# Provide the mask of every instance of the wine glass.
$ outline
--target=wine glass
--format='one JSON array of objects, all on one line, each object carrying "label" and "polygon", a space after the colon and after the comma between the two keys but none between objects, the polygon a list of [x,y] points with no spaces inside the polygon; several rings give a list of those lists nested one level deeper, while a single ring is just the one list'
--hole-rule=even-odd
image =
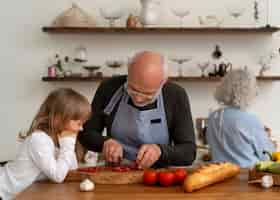
[{"label": "wine glass", "polygon": [[245,10],[244,8],[239,8],[237,7],[233,8],[235,7],[231,7],[227,9],[229,9],[230,16],[231,16],[236,19],[242,16]]},{"label": "wine glass", "polygon": [[197,64],[201,71],[201,77],[205,77],[205,70],[209,67],[210,63],[209,61],[204,61],[206,62],[198,62]]},{"label": "wine glass", "polygon": [[238,4],[236,3],[234,4],[228,5],[227,8],[228,11],[230,16],[236,21],[243,15],[246,9],[240,5],[242,5],[242,3]]},{"label": "wine glass", "polygon": [[270,61],[266,58],[265,57],[261,57],[259,61],[259,63],[261,66],[259,73],[259,76],[264,76],[264,72],[269,70],[271,67]]},{"label": "wine glass", "polygon": [[171,9],[173,14],[179,18],[180,22],[180,26],[183,27],[183,21],[184,17],[185,17],[190,14],[190,13],[189,9],[182,7],[178,7]]},{"label": "wine glass", "polygon": [[114,27],[115,25],[115,21],[119,19],[123,16],[123,10],[121,8],[115,7],[103,7],[105,8],[100,8],[100,13],[103,18],[109,21],[109,25],[110,27]]},{"label": "wine glass", "polygon": [[183,77],[183,64],[190,61],[192,58],[193,57],[188,56],[186,57],[170,57],[169,60],[178,64],[178,73],[179,77]]},{"label": "wine glass", "polygon": [[94,77],[96,75],[95,72],[96,71],[100,69],[102,67],[97,65],[93,65],[91,66],[83,66],[84,69],[88,71],[88,76],[90,77]]},{"label": "wine glass", "polygon": [[81,45],[82,46],[78,46],[75,50],[75,56],[74,61],[77,62],[82,63],[87,62],[87,51],[86,47],[85,47]]},{"label": "wine glass", "polygon": [[[109,60],[104,63],[108,66],[107,67],[111,68],[115,71],[117,71],[115,70],[123,66],[124,64],[124,62],[120,60]],[[113,72],[113,76],[116,76],[120,74],[115,73],[117,72]]]},{"label": "wine glass", "polygon": [[272,65],[271,67],[272,60],[276,58],[278,55],[279,54],[274,51],[272,49],[269,54],[265,56],[261,56],[258,62],[260,64],[261,68],[259,72],[259,76],[263,76],[265,71],[269,71],[267,70],[271,69]]}]

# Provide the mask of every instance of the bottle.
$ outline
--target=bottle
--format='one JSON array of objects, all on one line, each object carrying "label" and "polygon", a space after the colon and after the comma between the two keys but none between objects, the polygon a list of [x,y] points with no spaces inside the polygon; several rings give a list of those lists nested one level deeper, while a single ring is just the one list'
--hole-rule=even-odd
[{"label": "bottle", "polygon": [[204,145],[207,144],[206,135],[207,128],[206,119],[203,119],[201,123],[203,123],[201,125],[202,137],[202,141]]},{"label": "bottle", "polygon": [[55,55],[56,64],[55,64],[57,69],[61,72],[63,72],[62,64],[60,58],[58,54]]},{"label": "bottle", "polygon": [[48,69],[48,77],[56,77],[56,67],[54,66],[49,66]]},{"label": "bottle", "polygon": [[130,14],[127,19],[127,20],[126,24],[127,28],[136,28],[137,26],[137,17],[132,15],[133,14]]},{"label": "bottle", "polygon": [[220,59],[221,58],[223,54],[221,50],[219,45],[216,45],[215,48],[214,52],[212,53],[212,57],[215,59]]},{"label": "bottle", "polygon": [[71,66],[70,60],[68,56],[65,56],[64,59],[63,67],[64,71],[63,69],[64,73],[64,75],[69,77],[70,76],[72,75],[72,70],[69,68],[71,67],[70,64]]}]

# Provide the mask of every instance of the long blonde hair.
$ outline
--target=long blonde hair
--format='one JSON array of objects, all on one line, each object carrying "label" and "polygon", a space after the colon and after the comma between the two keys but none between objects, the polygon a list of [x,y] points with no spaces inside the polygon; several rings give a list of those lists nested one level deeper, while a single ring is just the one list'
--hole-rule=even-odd
[{"label": "long blonde hair", "polygon": [[51,92],[40,107],[38,112],[33,120],[31,125],[25,137],[30,135],[37,130],[41,130],[47,133],[53,140],[56,146],[58,146],[58,135],[62,132],[65,127],[66,123],[70,120],[80,120],[84,121],[88,120],[91,114],[91,108],[90,104],[86,98],[77,92],[72,89],[68,88],[60,88]]}]

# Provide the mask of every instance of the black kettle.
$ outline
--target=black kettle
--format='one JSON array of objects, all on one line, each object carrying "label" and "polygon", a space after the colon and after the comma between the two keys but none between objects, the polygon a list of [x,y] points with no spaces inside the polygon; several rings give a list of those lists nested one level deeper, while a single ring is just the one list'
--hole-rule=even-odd
[{"label": "black kettle", "polygon": [[221,63],[218,65],[215,64],[214,67],[214,71],[215,75],[217,75],[223,77],[225,74],[226,76],[226,73],[232,70],[232,63],[228,62],[228,63],[221,62],[223,63]]}]

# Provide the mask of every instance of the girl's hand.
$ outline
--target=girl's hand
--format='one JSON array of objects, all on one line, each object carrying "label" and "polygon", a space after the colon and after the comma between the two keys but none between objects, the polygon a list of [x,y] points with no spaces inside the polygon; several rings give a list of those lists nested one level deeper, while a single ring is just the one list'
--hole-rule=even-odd
[{"label": "girl's hand", "polygon": [[60,137],[75,137],[76,138],[78,134],[78,132],[63,131],[62,131],[62,134],[61,132]]}]

